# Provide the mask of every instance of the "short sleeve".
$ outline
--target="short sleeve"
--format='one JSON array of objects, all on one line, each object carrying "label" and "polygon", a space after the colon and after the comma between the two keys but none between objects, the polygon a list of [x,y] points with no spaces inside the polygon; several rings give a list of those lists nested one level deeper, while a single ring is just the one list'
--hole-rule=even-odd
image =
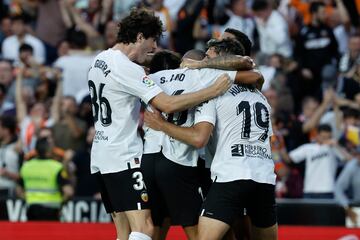
[{"label": "short sleeve", "polygon": [[195,109],[195,117],[194,124],[196,124],[200,122],[208,122],[215,126],[216,120],[216,109],[215,100],[212,100],[204,102],[202,104],[198,105]]},{"label": "short sleeve", "polygon": [[157,85],[155,83],[150,77],[146,75],[144,70],[139,66],[135,64],[128,66],[128,70],[125,75],[120,75],[118,71],[114,74],[115,81],[116,81],[122,85],[127,92],[131,94],[140,98],[146,104],[153,98],[157,95],[162,92],[162,89]]},{"label": "short sleeve", "polygon": [[200,77],[200,81],[203,86],[207,87],[215,83],[218,78],[221,75],[227,73],[230,77],[231,80],[234,81],[236,76],[237,71],[228,71],[216,69],[205,68],[199,70]]},{"label": "short sleeve", "polygon": [[298,163],[306,159],[306,152],[309,151],[308,146],[310,145],[306,144],[295,149],[289,153],[289,155],[291,159],[294,163]]}]

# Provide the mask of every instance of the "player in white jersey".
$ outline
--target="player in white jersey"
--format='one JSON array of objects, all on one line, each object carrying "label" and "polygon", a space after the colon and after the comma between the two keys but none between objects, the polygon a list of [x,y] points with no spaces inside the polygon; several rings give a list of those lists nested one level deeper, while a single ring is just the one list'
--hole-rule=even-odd
[{"label": "player in white jersey", "polygon": [[93,141],[91,155],[91,172],[96,173],[100,184],[102,198],[107,212],[111,213],[116,227],[118,239],[143,240],[150,240],[153,233],[153,226],[148,207],[148,197],[140,167],[143,148],[142,141],[137,131],[140,108],[140,99],[151,104],[162,111],[167,112],[181,111],[198,104],[205,100],[218,96],[228,89],[231,83],[228,77],[223,77],[210,87],[194,93],[177,96],[168,96],[146,75],[142,67],[136,64],[144,62],[147,53],[154,51],[156,47],[156,41],[162,33],[162,22],[151,12],[144,10],[133,10],[128,17],[124,18],[119,24],[119,29],[117,43],[113,48],[104,51],[97,55],[91,67],[88,77],[89,90],[91,95],[96,133]]},{"label": "player in white jersey", "polygon": [[[163,131],[167,134],[181,141],[197,147],[202,147],[206,145],[215,125],[214,138],[217,147],[211,167],[213,183],[204,203],[199,220],[199,240],[206,240],[221,239],[239,214],[245,207],[252,222],[252,239],[277,239],[277,231],[274,186],[275,182],[274,165],[272,158],[269,138],[272,133],[270,118],[270,107],[265,98],[255,87],[233,85],[224,95],[201,105],[196,110],[194,126],[185,128],[174,125],[163,120],[158,113],[145,112],[145,123],[154,129]],[[214,47],[210,47],[207,53],[210,57],[226,50],[220,45],[215,44]]]},{"label": "player in white jersey", "polygon": [[[144,152],[150,154],[144,154],[142,164],[142,168],[145,180],[147,184],[149,195],[155,202],[151,207],[153,219],[155,226],[160,226],[163,220],[164,214],[164,208],[163,204],[160,206],[159,202],[165,202],[168,209],[172,225],[182,225],[189,239],[196,239],[198,217],[198,213],[202,202],[201,192],[197,166],[198,156],[197,149],[174,139],[168,136],[163,136],[145,128],[145,139]],[[214,82],[216,78],[225,73],[229,74],[231,78],[235,78],[235,82],[254,84],[263,77],[257,72],[246,72],[226,71],[214,69],[188,69],[177,69],[160,71],[150,75],[151,77],[166,93],[174,95],[191,92],[204,88]],[[167,120],[181,126],[189,126],[193,125],[194,117],[194,109],[187,109],[189,110],[167,116]],[[160,65],[165,67],[172,65],[174,54],[165,51],[154,54],[151,66],[156,66],[158,70]],[[246,58],[242,59],[238,56],[239,68],[250,69],[252,66],[252,61],[246,62]],[[242,49],[236,41],[228,40],[228,47],[233,48]],[[200,59],[206,55],[203,52]]]}]

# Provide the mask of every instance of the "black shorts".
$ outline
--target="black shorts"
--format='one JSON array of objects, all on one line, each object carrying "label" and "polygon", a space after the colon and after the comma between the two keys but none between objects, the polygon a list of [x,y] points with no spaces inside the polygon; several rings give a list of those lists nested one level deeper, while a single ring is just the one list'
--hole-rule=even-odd
[{"label": "black shorts", "polygon": [[206,198],[206,194],[207,196],[209,190],[212,183],[211,174],[210,168],[206,168],[205,165],[205,160],[199,158],[198,162],[198,166],[197,166],[199,174],[201,186],[204,195]]},{"label": "black shorts", "polygon": [[169,160],[161,153],[156,153],[154,154],[143,154],[142,163],[141,167],[144,173],[145,181],[152,184],[147,185],[149,192],[150,199],[155,199],[151,202],[151,206],[153,221],[155,226],[159,226],[159,222],[161,225],[162,219],[157,219],[157,217],[163,217],[168,215],[171,219],[172,225],[180,225],[184,227],[197,225],[200,208],[203,201],[197,167],[189,167],[180,165]]},{"label": "black shorts", "polygon": [[97,178],[99,184],[101,196],[107,213],[117,212],[121,212],[133,210],[138,210],[149,209],[149,200],[147,190],[144,182],[142,173],[140,168],[134,168],[123,171],[114,173],[103,174],[97,173],[95,174]]},{"label": "black shorts", "polygon": [[223,183],[215,182],[211,185],[209,192],[204,203],[200,215],[219,220],[226,223],[231,226],[237,216],[241,215],[245,207],[246,209],[246,214],[250,217],[251,221],[254,226],[264,228],[272,226],[277,223],[274,185],[261,183],[250,180],[238,180],[236,181]]}]

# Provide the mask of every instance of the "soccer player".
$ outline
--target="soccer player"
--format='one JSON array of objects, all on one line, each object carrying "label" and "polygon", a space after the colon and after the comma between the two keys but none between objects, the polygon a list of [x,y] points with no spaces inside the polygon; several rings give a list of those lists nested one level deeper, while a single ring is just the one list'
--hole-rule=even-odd
[{"label": "soccer player", "polygon": [[137,64],[144,61],[147,53],[153,52],[156,47],[156,41],[162,33],[162,22],[151,12],[144,10],[134,10],[119,23],[119,30],[117,38],[117,43],[114,47],[104,51],[97,55],[89,70],[88,83],[91,96],[96,133],[93,142],[91,154],[91,172],[97,175],[101,191],[102,198],[107,212],[111,213],[116,227],[118,239],[143,240],[150,240],[153,233],[153,226],[148,207],[148,197],[140,166],[143,148],[142,141],[137,132],[140,108],[140,99],[146,103],[150,103],[161,111],[169,113],[177,111],[182,111],[221,94],[227,90],[231,85],[229,77],[223,76],[211,86],[195,93],[176,96],[168,96],[146,75],[142,67]]},{"label": "soccer player", "polygon": [[[201,191],[197,166],[199,154],[196,148],[165,135],[165,136],[145,128],[145,145],[142,166],[145,181],[147,185],[150,196],[154,201],[151,207],[153,219],[155,226],[161,226],[164,216],[168,212],[164,212],[164,205],[167,206],[171,220],[172,225],[182,225],[189,239],[197,239],[197,231],[198,213],[202,203],[204,196]],[[196,70],[184,68],[186,69],[177,69],[160,71],[150,75],[153,80],[167,93],[175,95],[185,93],[192,92],[207,86],[216,80],[216,78],[222,74],[227,73],[238,83],[243,83],[254,84],[263,77],[258,72],[226,71],[215,69],[206,69]],[[156,53],[152,59],[150,71],[152,72],[154,68],[173,66],[177,63],[176,56],[170,52],[165,51]],[[192,126],[194,121],[195,109],[189,109],[182,112],[168,115],[166,120],[180,126]],[[221,42],[230,51],[244,56],[244,52],[239,42],[227,39]],[[200,51],[190,51],[185,57],[192,56],[202,60],[206,55]],[[214,59],[220,62],[221,59]],[[222,65],[227,64],[224,61]],[[244,64],[247,68],[247,63]]]},{"label": "soccer player", "polygon": [[[270,107],[263,95],[255,87],[233,85],[224,95],[205,103],[195,109],[195,125],[188,127],[177,126],[164,120],[158,112],[145,112],[145,124],[156,130],[165,132],[169,136],[198,148],[205,146],[213,132],[216,149],[214,158],[210,168],[213,182],[202,208],[199,220],[199,240],[214,240],[221,239],[228,230],[238,215],[246,208],[252,223],[252,239],[277,239],[277,230],[274,188],[275,181],[274,166],[272,158],[269,138],[272,133],[270,118]],[[213,42],[206,54],[211,57],[226,53],[226,47],[220,43]]]}]

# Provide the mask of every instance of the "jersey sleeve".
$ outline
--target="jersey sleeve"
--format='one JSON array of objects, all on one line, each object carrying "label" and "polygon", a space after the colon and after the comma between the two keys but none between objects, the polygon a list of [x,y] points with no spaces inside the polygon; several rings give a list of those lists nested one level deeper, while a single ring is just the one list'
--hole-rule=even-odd
[{"label": "jersey sleeve", "polygon": [[195,109],[195,117],[194,124],[196,124],[200,122],[208,122],[215,126],[216,120],[216,109],[215,100],[212,100],[204,102],[202,104],[198,105]]},{"label": "jersey sleeve", "polygon": [[200,78],[199,77],[201,84],[205,87],[207,87],[215,83],[219,76],[226,73],[229,75],[231,80],[234,81],[236,76],[237,71],[228,71],[216,69],[205,68],[199,70]]},{"label": "jersey sleeve", "polygon": [[309,151],[308,146],[309,145],[305,144],[295,149],[289,153],[289,155],[291,159],[294,163],[298,163],[306,159],[306,152]]},{"label": "jersey sleeve", "polygon": [[153,98],[157,95],[162,92],[161,88],[157,85],[155,83],[150,77],[146,75],[144,70],[139,66],[128,66],[133,68],[126,72],[126,76],[120,76],[118,70],[115,74],[115,80],[122,85],[127,92],[131,94],[140,98],[146,104]]}]

